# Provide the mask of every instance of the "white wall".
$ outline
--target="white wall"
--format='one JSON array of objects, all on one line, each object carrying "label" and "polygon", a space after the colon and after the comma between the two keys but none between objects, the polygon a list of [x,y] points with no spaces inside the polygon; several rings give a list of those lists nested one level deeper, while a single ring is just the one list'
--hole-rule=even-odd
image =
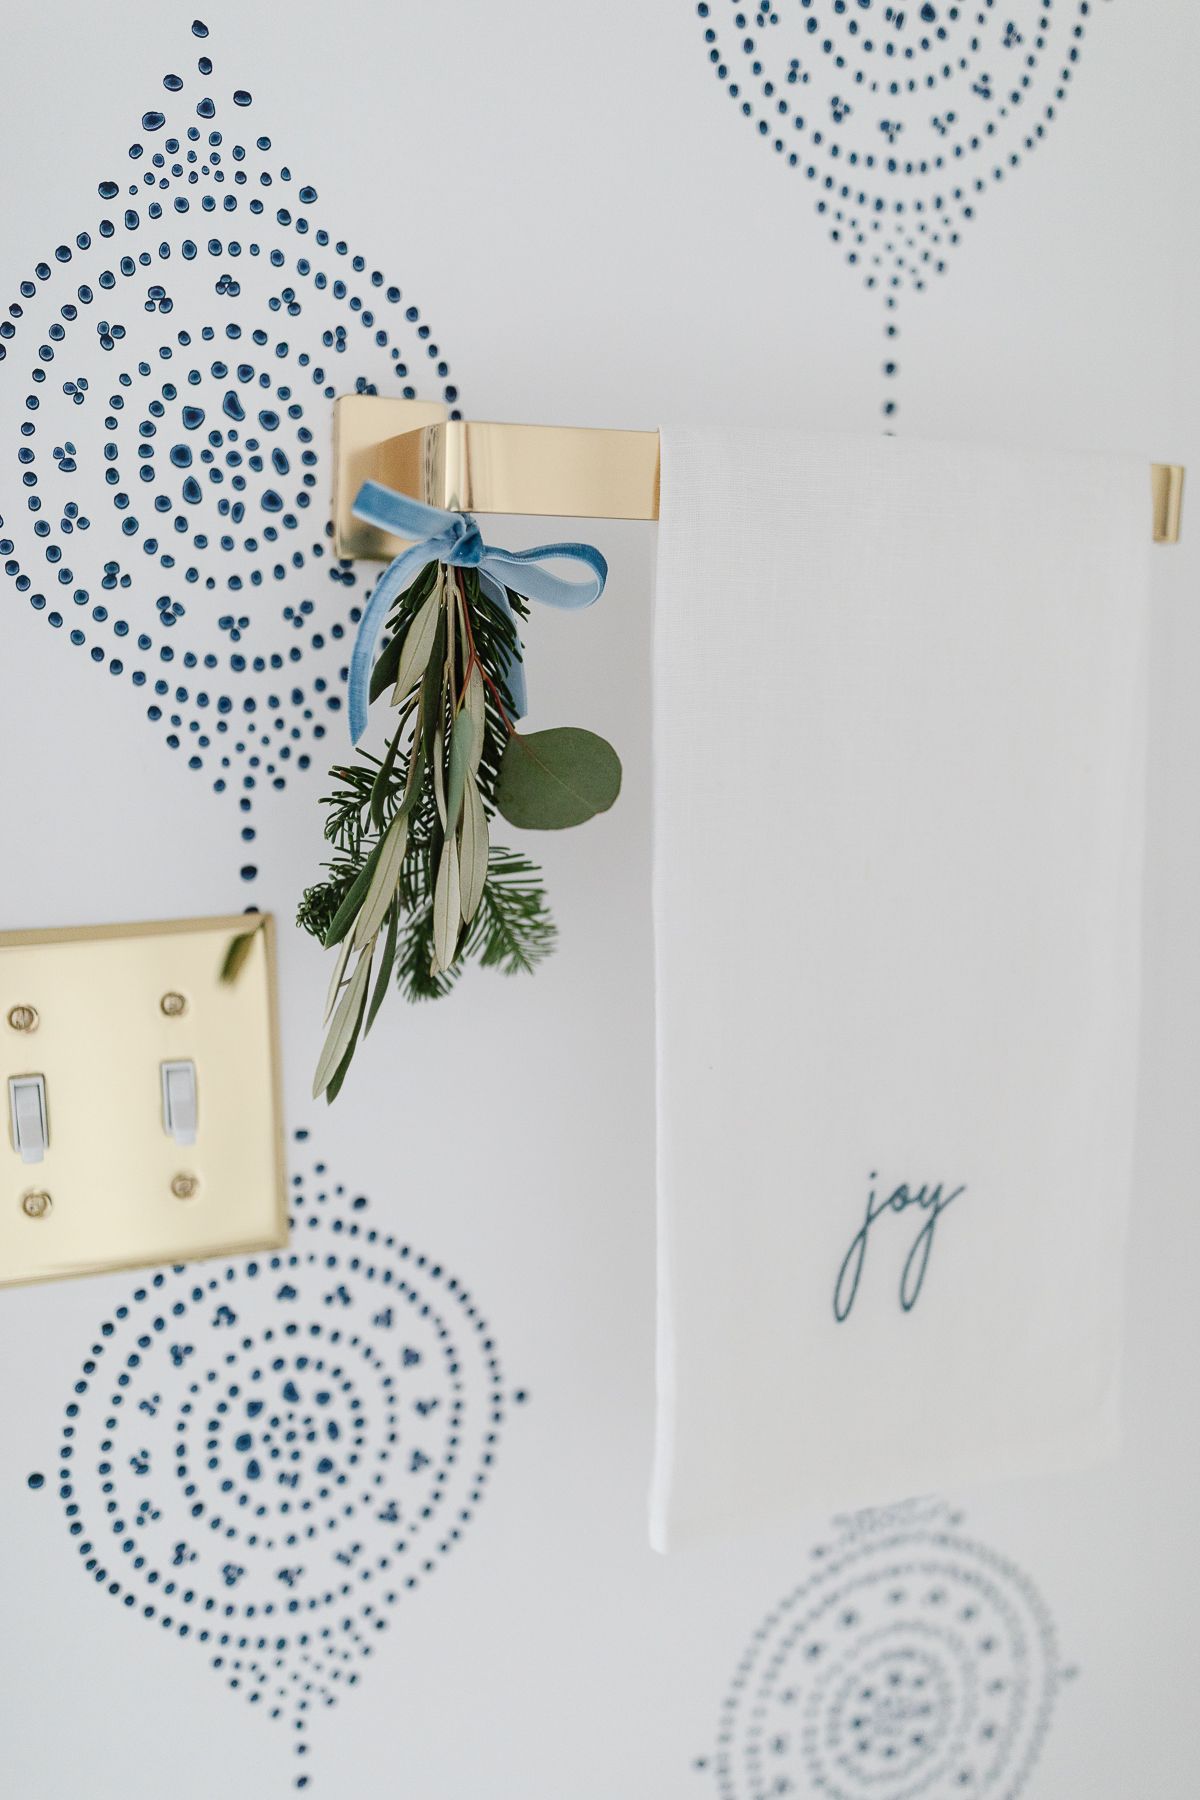
[{"label": "white wall", "polygon": [[[651,1430],[653,1264],[647,792],[651,528],[600,527],[613,572],[603,604],[582,617],[537,616],[527,634],[535,719],[589,723],[618,744],[628,774],[615,812],[544,850],[563,947],[533,983],[472,975],[454,1000],[420,1012],[388,1007],[332,1112],[307,1101],[326,971],[311,941],[282,930],[286,1083],[298,1196],[295,1268],[204,1265],[161,1284],[118,1276],[0,1296],[4,1628],[0,1640],[5,1789],[25,1800],[288,1792],[303,1775],[323,1794],[643,1797],[823,1792],[879,1800],[951,1793],[1181,1797],[1197,1790],[1193,1380],[1200,965],[1192,899],[1200,873],[1197,520],[1156,560],[1144,1073],[1130,1278],[1126,1455],[1101,1474],[975,1492],[852,1526],[814,1518],[786,1536],[656,1560],[646,1547],[644,1504]],[[207,40],[174,3],[98,9],[71,1],[5,21],[0,302],[25,308],[0,364],[0,533],[32,588],[6,576],[0,682],[9,850],[0,925],[68,923],[271,907],[285,923],[321,856],[317,802],[345,722],[325,707],[347,658],[332,629],[364,590],[331,581],[322,536],[329,476],[327,387],[400,386],[389,350],[297,258],[367,295],[428,398],[443,386],[404,308],[419,306],[470,415],[640,425],[671,419],[765,420],[873,431],[890,396],[902,432],[1133,449],[1198,467],[1195,7],[978,1],[979,27],[937,8],[955,46],[977,31],[995,85],[1010,17],[1050,70],[1075,45],[1069,97],[1034,155],[983,194],[945,273],[899,298],[898,377],[883,377],[885,308],[828,240],[808,179],[763,141],[709,69],[704,27],[811,68],[807,111],[826,122],[842,80],[806,33],[800,0],[777,0],[779,22],[735,28],[732,4],[549,4],[207,6]],[[894,1624],[932,1658],[935,1744],[897,1776],[876,1714],[864,1749],[843,1716],[804,1717],[803,1632],[765,1687],[762,1667],[810,1598],[775,1612],[793,1591],[851,1592],[848,1667]],[[247,534],[274,522],[305,564],[275,580],[276,550],[220,550],[222,496],[198,457],[203,438],[257,429],[221,412],[225,392],[258,398],[268,370],[287,475],[250,474]],[[221,130],[229,182],[173,180],[160,222],[124,192],[171,132]],[[934,110],[985,123],[993,107],[963,83],[904,102],[900,147],[930,151]],[[457,1542],[421,1519],[456,1398],[464,1410],[445,1503],[472,1514]],[[145,248],[153,258],[47,335],[77,285]],[[883,98],[856,89],[840,143],[885,146]],[[211,541],[187,558],[171,524],[189,472],[205,479],[195,516]],[[317,483],[293,530],[260,501],[303,491],[300,427],[311,428]],[[467,1055],[480,1099],[466,1126],[448,1071]],[[315,1535],[289,1547],[287,1497],[311,1499]],[[289,1429],[301,1432],[298,1488],[274,1481]],[[889,26],[877,5],[854,14],[911,45],[919,6]],[[367,260],[361,277],[314,237],[319,224]],[[228,666],[297,645],[303,658],[279,671]],[[260,748],[247,726],[293,745],[286,764]],[[139,529],[124,538],[113,492],[128,491]],[[348,1263],[369,1229],[391,1238],[354,1269]],[[314,222],[306,238],[273,218],[279,203]],[[35,539],[29,495],[43,499],[52,538]],[[138,479],[138,444],[154,445],[155,484]],[[121,488],[105,486],[105,444],[117,444]],[[831,41],[849,21],[813,0]],[[164,595],[187,609],[165,628],[154,603]],[[220,693],[235,701],[228,733],[214,730]],[[206,407],[204,427],[182,430],[184,402]],[[196,451],[190,472],[164,460],[183,441]],[[217,212],[172,210],[210,190]]]}]

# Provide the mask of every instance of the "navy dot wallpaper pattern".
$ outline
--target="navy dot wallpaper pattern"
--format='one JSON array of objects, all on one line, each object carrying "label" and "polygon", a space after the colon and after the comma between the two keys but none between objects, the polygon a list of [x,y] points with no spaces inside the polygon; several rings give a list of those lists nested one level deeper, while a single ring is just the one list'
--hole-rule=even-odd
[{"label": "navy dot wallpaper pattern", "polygon": [[[332,558],[327,509],[331,400],[346,390],[459,400],[448,361],[407,290],[321,223],[319,194],[250,123],[252,96],[219,71],[199,20],[187,55],[143,113],[124,166],[95,172],[99,208],[53,243],[13,294],[0,323],[0,393],[8,447],[0,473],[0,557],[13,595],[145,712],[171,754],[236,803],[240,875],[255,880],[255,807],[342,729],[342,693],[362,576]],[[310,1787],[310,1721],[357,1683],[381,1631],[460,1543],[491,1483],[503,1428],[527,1395],[505,1377],[490,1328],[463,1280],[373,1221],[368,1203],[315,1162],[293,1178],[288,1252],[139,1276],[85,1346],[56,1445],[27,1483],[62,1511],[69,1543],[85,1576],[290,1734],[298,1788]],[[721,1800],[818,1793],[831,1800],[1017,1796],[1034,1765],[1064,1678],[1049,1612],[1028,1578],[933,1500],[843,1519],[753,1635],[720,1708],[713,1748],[692,1762]],[[981,195],[1037,146],[1069,91],[1089,5],[1039,0],[943,6],[812,0],[758,6],[703,0],[697,9],[714,74],[757,133],[810,184],[835,245],[883,297],[890,344],[899,296],[940,273]]]},{"label": "navy dot wallpaper pattern", "polygon": [[696,1759],[696,1769],[712,1773],[720,1800],[768,1800],[769,1796],[817,1794],[829,1800],[915,1800],[918,1795],[1016,1796],[1025,1785],[1045,1736],[1058,1689],[1075,1671],[1060,1666],[1051,1616],[1033,1585],[1010,1561],[961,1532],[962,1516],[935,1500],[858,1513],[839,1520],[836,1540],[812,1548],[810,1575],[781,1600],[753,1634],[722,1707],[714,1752]]},{"label": "navy dot wallpaper pattern", "polygon": [[[409,294],[320,222],[318,194],[250,124],[252,95],[221,75],[206,50],[184,74],[169,72],[126,153],[127,171],[103,169],[87,226],[50,243],[0,318],[0,405],[12,438],[0,491],[0,560],[14,588],[57,634],[138,700],[173,752],[236,801],[242,816],[242,876],[254,880],[254,800],[285,786],[290,766],[305,768],[339,718],[360,575],[332,558],[327,496],[331,401],[347,390],[457,401],[448,362]],[[209,39],[206,25],[194,23],[195,49]]]},{"label": "navy dot wallpaper pattern", "polygon": [[[97,1330],[65,1408],[56,1480],[67,1529],[84,1572],[117,1602],[177,1641],[187,1639],[234,1692],[290,1729],[296,1754],[306,1759],[308,1718],[354,1685],[393,1609],[432,1575],[463,1538],[488,1487],[507,1411],[527,1396],[506,1388],[495,1342],[468,1288],[435,1260],[372,1223],[366,1197],[352,1196],[318,1162],[292,1180],[290,1250],[220,1265],[177,1266],[142,1278]],[[48,1492],[49,1478],[38,1469],[29,1485]],[[304,1763],[295,1786],[311,1783]]]},{"label": "navy dot wallpaper pattern", "polygon": [[[459,398],[440,348],[405,292],[319,222],[317,189],[295,178],[268,138],[244,129],[252,94],[221,81],[206,48],[189,74],[165,73],[161,101],[142,113],[125,178],[98,180],[99,217],[52,247],[20,284],[0,325],[0,389],[15,438],[0,500],[0,555],[14,592],[106,676],[135,692],[172,752],[238,800],[243,879],[255,879],[253,800],[285,785],[290,764],[304,769],[339,716],[359,576],[330,556],[326,471],[333,398],[345,390]],[[525,1396],[504,1390],[495,1344],[467,1288],[433,1259],[370,1224],[365,1206],[317,1166],[292,1180],[292,1250],[283,1255],[153,1273],[98,1327],[65,1410],[57,1490],[82,1569],[121,1605],[202,1652],[230,1689],[291,1729],[298,1758],[307,1758],[309,1717],[354,1684],[390,1614],[459,1542],[487,1488],[507,1407]],[[28,1485],[49,1492],[50,1478],[36,1470]]]},{"label": "navy dot wallpaper pattern", "polygon": [[712,70],[728,95],[770,149],[811,185],[817,209],[841,255],[884,300],[887,348],[881,371],[890,387],[881,410],[890,418],[899,410],[891,386],[899,372],[897,307],[902,293],[921,293],[932,275],[940,275],[988,187],[1006,180],[1040,144],[1066,101],[1081,53],[1090,0],[974,0],[970,4],[885,3],[879,0],[700,0],[697,9]]}]

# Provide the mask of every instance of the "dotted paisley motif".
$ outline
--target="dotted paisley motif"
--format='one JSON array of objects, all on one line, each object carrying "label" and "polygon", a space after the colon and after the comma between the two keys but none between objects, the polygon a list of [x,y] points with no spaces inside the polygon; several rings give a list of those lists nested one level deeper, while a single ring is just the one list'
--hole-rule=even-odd
[{"label": "dotted paisley motif", "polygon": [[250,812],[257,794],[284,787],[290,766],[304,767],[341,708],[358,576],[330,556],[328,464],[332,401],[338,393],[383,391],[457,401],[448,365],[427,324],[398,285],[319,222],[317,190],[296,178],[268,138],[241,129],[252,95],[220,81],[206,53],[191,76],[165,75],[162,107],[144,112],[125,178],[99,181],[100,216],[47,250],[0,316],[0,394],[10,447],[0,475],[0,565],[29,605],[99,670],[145,694],[148,716],[172,749]]},{"label": "dotted paisley motif", "polygon": [[147,1276],[99,1327],[67,1406],[59,1458],[58,1489],[70,1535],[86,1572],[118,1602],[167,1635],[198,1647],[229,1687],[294,1730],[298,1756],[306,1757],[309,1717],[355,1683],[393,1609],[433,1573],[470,1526],[491,1477],[508,1401],[494,1340],[469,1291],[434,1260],[369,1222],[366,1200],[331,1182],[318,1162],[309,1177],[294,1177],[292,1249],[231,1264],[177,1267]]},{"label": "dotted paisley motif", "polygon": [[721,1800],[766,1800],[772,1796],[820,1794],[827,1800],[941,1800],[952,1794],[1016,1800],[1035,1764],[1062,1679],[1052,1620],[1031,1581],[1005,1557],[960,1532],[961,1518],[939,1503],[926,1501],[840,1519],[838,1539],[813,1551],[813,1571],[762,1622],[742,1659],[722,1708],[715,1753],[696,1764],[711,1774]]}]

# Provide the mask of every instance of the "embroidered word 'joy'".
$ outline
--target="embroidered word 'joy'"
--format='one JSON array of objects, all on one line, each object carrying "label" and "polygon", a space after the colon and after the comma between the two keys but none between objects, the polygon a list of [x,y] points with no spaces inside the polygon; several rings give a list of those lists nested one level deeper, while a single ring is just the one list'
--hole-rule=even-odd
[{"label": "embroidered word 'joy'", "polygon": [[[874,1186],[870,1187],[864,1221],[852,1241],[841,1265],[834,1291],[834,1311],[836,1322],[843,1322],[849,1315],[857,1293],[872,1227],[883,1214],[890,1211],[899,1214],[913,1208],[919,1209],[924,1218],[903,1266],[899,1289],[900,1305],[905,1312],[910,1311],[919,1297],[924,1281],[938,1221],[942,1213],[966,1190],[965,1184],[946,1193],[941,1182],[934,1187],[924,1184],[916,1190],[903,1183],[885,1197],[877,1195]],[[873,1184],[878,1178],[873,1171],[869,1179]]]}]

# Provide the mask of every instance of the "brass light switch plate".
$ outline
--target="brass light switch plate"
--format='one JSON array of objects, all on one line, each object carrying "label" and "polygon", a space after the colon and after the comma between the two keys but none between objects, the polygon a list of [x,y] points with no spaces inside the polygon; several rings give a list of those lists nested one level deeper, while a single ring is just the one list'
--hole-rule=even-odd
[{"label": "brass light switch plate", "polygon": [[0,1098],[6,1117],[0,1136],[0,1285],[279,1247],[288,1241],[275,989],[273,920],[263,913],[230,917],[0,934]]}]

